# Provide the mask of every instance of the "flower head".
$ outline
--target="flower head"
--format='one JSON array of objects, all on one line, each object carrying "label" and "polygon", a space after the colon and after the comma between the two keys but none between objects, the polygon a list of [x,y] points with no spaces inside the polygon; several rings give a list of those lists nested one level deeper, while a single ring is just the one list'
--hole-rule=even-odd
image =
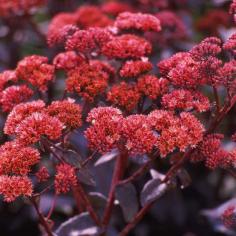
[{"label": "flower head", "polygon": [[25,102],[33,95],[33,91],[25,85],[22,85],[18,86],[12,86],[8,87],[0,93],[0,104],[4,112],[10,112],[13,108],[16,105],[20,103]]},{"label": "flower head", "polygon": [[65,193],[69,192],[70,188],[77,185],[77,180],[75,168],[67,164],[60,164],[56,166],[56,172],[54,186],[55,186],[56,194]]},{"label": "flower head", "polygon": [[164,107],[172,110],[177,109],[190,110],[194,109],[198,111],[198,112],[202,112],[207,111],[210,107],[210,103],[208,98],[206,97],[201,93],[197,91],[193,91],[181,89],[177,90],[174,90],[170,93],[163,96],[162,99],[162,104]]},{"label": "flower head", "polygon": [[7,70],[3,72],[0,75],[0,91],[4,90],[5,87],[11,82],[13,83],[17,81],[19,79],[16,76],[16,75],[15,71],[11,70]]},{"label": "flower head", "polygon": [[52,102],[52,104],[47,107],[46,112],[51,116],[58,118],[62,123],[68,127],[72,128],[72,129],[80,127],[82,124],[82,118],[81,109],[80,105],[74,103],[74,100],[70,99],[66,100],[60,101],[56,101]]},{"label": "flower head", "polygon": [[119,36],[115,37],[110,41],[103,46],[102,51],[103,54],[110,58],[123,59],[136,58],[140,58],[151,53],[152,47],[150,43],[143,38],[130,34],[126,34]]},{"label": "flower head", "polygon": [[50,176],[50,175],[47,168],[44,166],[42,166],[37,172],[35,175],[37,179],[38,182],[44,182],[48,180]]},{"label": "flower head", "polygon": [[154,16],[149,14],[137,13],[123,12],[118,15],[114,24],[116,27],[122,30],[133,30],[131,29],[139,30],[144,32],[148,31],[152,31],[159,32],[161,29],[160,21]]},{"label": "flower head", "polygon": [[53,60],[53,65],[54,65],[56,69],[60,69],[67,70],[67,71],[73,69],[78,66],[82,63],[83,63],[85,59],[82,57],[78,55],[73,51],[66,51],[68,52],[59,53]]},{"label": "flower head", "polygon": [[136,77],[143,73],[145,73],[151,70],[152,70],[152,65],[149,61],[137,60],[129,60],[131,61],[126,61],[124,65],[122,67],[120,71],[120,76],[123,77]]},{"label": "flower head", "polygon": [[118,106],[123,107],[128,111],[130,111],[134,109],[137,105],[140,98],[140,94],[135,84],[129,84],[125,82],[120,82],[122,83],[113,86],[107,94],[107,100],[113,104]]},{"label": "flower head", "polygon": [[17,139],[20,143],[25,145],[32,144],[33,144],[39,141],[42,135],[44,135],[53,140],[57,139],[61,136],[63,127],[63,125],[56,117],[52,117],[44,113],[41,113],[35,112],[26,118],[17,126],[15,131]]},{"label": "flower head", "polygon": [[48,83],[54,79],[54,66],[48,64],[48,59],[45,57],[36,55],[32,55],[32,56],[25,57],[24,59],[19,62],[16,69],[16,73],[19,78],[28,82],[39,89],[41,91],[46,91],[47,89]]},{"label": "flower head", "polygon": [[108,84],[108,80],[110,76],[106,71],[100,70],[102,68],[97,66],[98,65],[93,63],[87,64],[88,63],[84,63],[71,71],[69,71],[67,80],[66,81],[66,87],[67,91],[71,92],[75,91],[78,95],[83,97],[89,101],[93,101],[94,98],[99,94],[103,93],[105,90]]},{"label": "flower head", "polygon": [[0,178],[0,195],[1,193],[4,197],[4,201],[9,202],[10,202],[14,201],[17,197],[21,196],[25,196],[29,197],[32,195],[33,189],[32,183],[28,177],[14,176],[1,175]]},{"label": "flower head", "polygon": [[64,43],[66,38],[72,34],[78,29],[76,26],[76,16],[72,13],[59,13],[61,14],[57,14],[52,20],[49,26],[47,36],[47,41],[50,47],[58,44]]},{"label": "flower head", "polygon": [[30,168],[34,165],[38,163],[40,159],[40,154],[37,149],[36,149],[29,147],[22,147],[17,143],[13,141],[11,142],[7,142],[1,146],[0,147],[0,156],[1,154],[0,163],[0,175],[13,174],[21,175],[25,175],[29,173],[31,170]]},{"label": "flower head", "polygon": [[5,134],[12,135],[10,134],[15,134],[15,130],[18,124],[33,113],[42,111],[43,108],[44,110],[45,104],[42,100],[38,100],[36,101],[29,102],[23,103],[21,103],[15,106],[9,114],[5,123],[4,130]]},{"label": "flower head", "polygon": [[157,140],[157,137],[155,137],[154,133],[151,128],[150,124],[149,124],[147,116],[143,115],[131,115],[124,119],[123,119],[120,125],[121,127],[121,133],[123,142],[129,153],[134,155],[141,154],[150,153],[152,150]]},{"label": "flower head", "polygon": [[139,91],[143,94],[147,96],[151,99],[157,99],[157,97],[164,93],[165,93],[168,88],[168,82],[167,80],[162,78],[158,79],[156,76],[152,75],[145,75],[141,77],[140,77],[137,82],[137,87]]},{"label": "flower head", "polygon": [[76,16],[76,20],[79,27],[82,28],[86,29],[90,27],[106,27],[112,24],[113,23],[111,19],[106,15],[102,12],[100,8],[95,6],[83,6],[79,8],[75,14]]},{"label": "flower head", "polygon": [[105,153],[116,147],[118,142],[120,138],[120,129],[119,124],[123,118],[120,110],[116,108],[110,107],[98,107],[100,108],[95,108],[91,110],[89,114],[88,113],[87,122],[91,122],[91,126],[85,131],[85,137],[87,138],[89,145],[90,149],[97,150],[101,153]]}]

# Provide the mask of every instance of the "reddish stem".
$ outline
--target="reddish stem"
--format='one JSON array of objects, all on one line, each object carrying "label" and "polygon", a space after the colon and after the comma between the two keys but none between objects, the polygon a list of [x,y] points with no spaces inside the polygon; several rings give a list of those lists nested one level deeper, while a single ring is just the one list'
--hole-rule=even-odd
[{"label": "reddish stem", "polygon": [[85,205],[87,210],[89,213],[91,217],[94,221],[96,224],[100,226],[101,224],[100,220],[97,215],[91,204],[90,200],[89,199],[80,182],[78,180],[77,187],[76,185],[77,189],[77,190],[81,198]]},{"label": "reddish stem", "polygon": [[128,153],[125,151],[123,151],[117,158],[116,162],[113,176],[109,194],[108,197],[108,201],[105,209],[103,218],[102,222],[104,226],[107,226],[110,220],[115,198],[115,190],[117,185],[122,178],[124,174],[128,159]]},{"label": "reddish stem", "polygon": [[44,228],[48,236],[53,236],[53,234],[50,227],[47,222],[45,218],[41,212],[40,211],[37,203],[34,197],[33,196],[30,200],[36,211],[39,218],[41,224]]},{"label": "reddish stem", "polygon": [[128,235],[128,234],[136,225],[144,216],[149,210],[152,206],[154,202],[150,202],[150,203],[146,205],[139,211],[128,225],[126,225],[126,226],[119,234],[119,236],[124,236]]}]

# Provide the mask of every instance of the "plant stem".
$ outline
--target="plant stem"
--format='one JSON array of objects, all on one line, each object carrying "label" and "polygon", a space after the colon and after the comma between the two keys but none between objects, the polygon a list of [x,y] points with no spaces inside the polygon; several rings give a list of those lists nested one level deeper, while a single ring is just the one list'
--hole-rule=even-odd
[{"label": "plant stem", "polygon": [[153,159],[152,159],[148,161],[136,171],[129,177],[121,181],[120,180],[118,184],[121,185],[129,183],[134,181],[141,176],[146,172],[148,171],[151,166],[153,162]]},{"label": "plant stem", "polygon": [[128,234],[136,225],[144,216],[149,210],[152,206],[154,202],[151,202],[149,203],[142,208],[135,216],[130,223],[126,225],[126,226],[119,234],[119,236],[124,236],[128,235]]},{"label": "plant stem", "polygon": [[117,185],[123,176],[124,174],[128,159],[128,155],[127,151],[121,151],[121,153],[117,158],[116,162],[113,176],[109,194],[108,197],[108,201],[105,209],[103,218],[102,222],[104,226],[107,226],[110,220],[115,198],[115,190]]},{"label": "plant stem", "polygon": [[41,224],[44,228],[48,236],[53,236],[53,234],[50,227],[47,222],[45,218],[41,212],[40,211],[37,203],[34,197],[33,196],[30,200],[36,211],[39,218]]},{"label": "plant stem", "polygon": [[98,226],[101,226],[101,224],[100,220],[92,206],[90,201],[80,182],[78,181],[76,188],[77,188],[78,192],[86,207],[86,208],[89,213],[91,217]]},{"label": "plant stem", "polygon": [[214,85],[213,87],[213,91],[215,99],[216,104],[217,114],[220,112],[220,100],[218,92],[216,87]]}]

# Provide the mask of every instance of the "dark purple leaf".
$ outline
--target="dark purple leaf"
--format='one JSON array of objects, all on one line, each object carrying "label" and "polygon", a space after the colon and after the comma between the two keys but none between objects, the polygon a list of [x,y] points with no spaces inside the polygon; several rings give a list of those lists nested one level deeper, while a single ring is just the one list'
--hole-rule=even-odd
[{"label": "dark purple leaf", "polygon": [[124,218],[127,221],[125,222],[129,222],[138,211],[139,205],[138,207],[138,202],[136,190],[134,186],[132,184],[128,183],[129,184],[121,185],[117,186],[116,191],[116,198],[119,202],[120,206],[121,206]]},{"label": "dark purple leaf", "polygon": [[86,236],[88,235],[93,236],[100,235],[103,231],[102,229],[96,226],[91,218],[87,212],[86,212],[79,215],[73,217],[61,224],[57,230],[55,232],[57,236]]},{"label": "dark purple leaf", "polygon": [[147,204],[156,200],[162,196],[163,196],[166,191],[167,191],[168,187],[169,186],[165,183],[161,183],[163,182],[158,178],[150,180],[144,185],[142,192],[141,193],[140,202],[141,200],[141,205],[144,206]]},{"label": "dark purple leaf", "polygon": [[102,156],[98,159],[94,165],[94,166],[98,166],[110,161],[114,159],[119,153],[120,152],[116,149],[113,150],[109,153],[107,153]]}]

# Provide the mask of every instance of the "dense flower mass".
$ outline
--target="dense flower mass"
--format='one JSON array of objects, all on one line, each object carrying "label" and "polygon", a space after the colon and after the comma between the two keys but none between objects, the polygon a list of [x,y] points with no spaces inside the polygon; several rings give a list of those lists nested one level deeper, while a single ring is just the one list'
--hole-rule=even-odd
[{"label": "dense flower mass", "polygon": [[48,138],[53,140],[57,139],[61,136],[63,127],[63,125],[56,117],[52,117],[44,113],[43,113],[36,112],[26,118],[16,127],[15,131],[17,139],[20,143],[27,145],[28,144],[32,144],[38,142],[43,135],[47,136]]},{"label": "dense flower mass", "polygon": [[89,147],[94,150],[98,150],[99,152],[104,153],[108,152],[113,148],[117,147],[117,144],[120,138],[120,129],[119,124],[123,118],[122,116],[122,112],[118,109],[110,107],[98,107],[100,108],[95,108],[90,111],[87,118],[87,122],[91,123],[91,126],[85,131],[85,135],[89,143]]},{"label": "dense flower mass", "polygon": [[113,86],[107,94],[107,100],[113,104],[117,106],[125,108],[128,111],[130,111],[134,109],[137,105],[140,98],[140,94],[135,84],[129,84],[125,82],[121,82],[120,84],[116,85]]},{"label": "dense flower mass", "polygon": [[54,17],[49,26],[48,32],[47,35],[47,39],[48,45],[52,47],[52,46],[59,45],[64,43],[67,37],[71,35],[78,29],[76,25],[76,19],[74,15],[69,13],[60,13]]},{"label": "dense flower mass", "polygon": [[109,31],[105,29],[95,28],[91,28],[87,30],[77,30],[72,36],[67,39],[65,46],[66,50],[75,50],[82,53],[86,53],[94,51],[99,49],[108,42],[112,39],[112,35]]},{"label": "dense flower mass", "polygon": [[17,82],[17,78],[15,72],[16,71],[11,70],[7,70],[3,72],[0,75],[0,91],[4,90],[5,87],[11,83]]},{"label": "dense flower mass", "polygon": [[183,22],[178,15],[171,11],[166,10],[158,12],[155,16],[160,20],[160,21],[162,29],[160,33],[160,34],[157,35],[157,40],[159,41],[163,41],[163,43],[171,41],[170,42],[177,40],[183,39],[187,37],[187,31],[185,26]]},{"label": "dense flower mass", "polygon": [[124,144],[130,154],[141,154],[150,153],[152,150],[157,141],[157,138],[152,130],[148,120],[148,117],[144,115],[131,115],[121,121],[121,131],[122,139],[124,140],[125,144]]},{"label": "dense flower mass", "polygon": [[140,92],[151,99],[157,99],[157,97],[166,92],[168,88],[168,82],[167,80],[162,78],[158,79],[155,75],[145,75],[141,77],[140,77],[137,82],[137,86],[139,91]]},{"label": "dense flower mass", "polygon": [[45,107],[45,103],[41,100],[37,100],[37,101],[28,102],[24,103],[21,103],[15,106],[8,116],[4,127],[4,133],[10,135],[15,134],[15,131],[18,124],[27,117],[31,115],[32,113],[36,112],[40,112]]},{"label": "dense flower mass", "polygon": [[34,55],[33,56],[29,56],[24,58],[23,60],[19,62],[16,69],[16,73],[19,78],[28,82],[37,88],[41,91],[46,91],[47,89],[48,83],[54,79],[54,66],[48,64],[48,60],[46,57]]},{"label": "dense flower mass", "polygon": [[78,55],[73,51],[66,51],[68,52],[59,53],[53,60],[53,65],[54,65],[56,69],[70,70],[78,66],[83,62],[84,62],[84,58],[83,57]]},{"label": "dense flower mass", "polygon": [[76,92],[80,96],[92,102],[94,98],[99,94],[103,93],[105,90],[108,84],[108,80],[110,76],[106,71],[101,70],[101,66],[100,69],[96,64],[92,63],[88,64],[86,63],[82,63],[81,65],[77,67],[73,70],[69,71],[67,80],[66,81],[66,87],[67,91],[72,92]]},{"label": "dense flower mass", "polygon": [[143,73],[147,72],[151,70],[152,70],[152,65],[149,61],[143,60],[129,60],[131,61],[126,61],[124,65],[122,67],[120,71],[120,76],[123,77],[136,77]]},{"label": "dense flower mass", "polygon": [[52,104],[48,106],[46,112],[51,116],[58,118],[63,124],[72,129],[80,127],[82,124],[82,120],[81,109],[80,105],[76,104],[75,104],[74,100],[70,99],[66,100],[60,101],[56,101],[52,102]]},{"label": "dense flower mass", "polygon": [[76,175],[75,168],[67,164],[58,164],[56,168],[55,183],[54,181],[55,186],[56,194],[65,193],[67,193],[70,189],[72,187],[77,185],[77,179]]},{"label": "dense flower mass", "polygon": [[25,175],[29,173],[30,171],[31,166],[32,166],[38,163],[40,159],[40,155],[37,149],[36,149],[29,147],[21,147],[18,143],[14,142],[6,142],[4,145],[0,146],[0,153],[1,157],[0,162],[0,175],[13,174],[21,175]]},{"label": "dense flower mass", "polygon": [[76,15],[77,23],[80,28],[86,28],[84,29],[91,27],[106,27],[113,24],[112,20],[99,9],[99,7],[93,6],[81,6],[75,14]]},{"label": "dense flower mass", "polygon": [[150,43],[146,40],[143,38],[134,35],[128,34],[123,34],[125,35],[114,37],[113,39],[103,46],[102,51],[103,54],[110,58],[124,59],[133,58],[140,58],[147,55],[151,53],[152,47]]},{"label": "dense flower mass", "polygon": [[157,32],[161,30],[161,27],[159,19],[158,20],[155,16],[148,14],[137,13],[123,12],[124,13],[120,13],[116,19],[116,20],[114,25],[120,29],[123,30],[133,30],[131,29],[139,30],[144,32],[149,31],[153,31]]},{"label": "dense flower mass", "polygon": [[101,8],[102,12],[103,12],[110,15],[115,16],[116,16],[120,13],[125,12],[132,12],[133,10],[132,6],[126,3],[120,2],[113,1],[109,2],[106,2],[102,4]]},{"label": "dense flower mass", "polygon": [[172,113],[168,111],[159,110],[155,110],[149,114],[150,123],[156,130],[160,135],[158,138],[157,145],[160,151],[161,156],[165,157],[169,153],[175,150],[175,148],[179,148],[180,151],[184,151],[189,146],[193,147],[201,141],[203,137],[204,127],[196,117],[189,113],[184,112],[180,113],[180,116],[176,116]]},{"label": "dense flower mass", "polygon": [[179,90],[175,90],[170,93],[163,96],[162,98],[162,102],[163,106],[169,109],[175,109],[190,110],[195,109],[199,112],[207,111],[210,107],[210,103],[207,97],[205,97],[202,93],[188,90],[180,89]]},{"label": "dense flower mass", "polygon": [[35,175],[37,179],[38,182],[44,182],[48,180],[50,176],[50,175],[47,168],[44,166],[42,166],[37,172]]},{"label": "dense flower mass", "polygon": [[17,197],[21,196],[25,196],[29,197],[32,195],[33,189],[32,183],[28,177],[12,176],[11,176],[4,175],[0,176],[0,194],[2,194],[4,198],[4,201],[9,202],[10,202],[14,201]]},{"label": "dense flower mass", "polygon": [[220,167],[223,168],[228,168],[235,165],[236,161],[235,149],[230,152],[229,152],[223,148],[222,144],[222,140],[224,136],[221,134],[210,134],[205,137],[199,145],[199,149],[196,151],[192,157],[192,161],[195,162],[204,161],[205,164],[208,168],[213,169]]},{"label": "dense flower mass", "polygon": [[[35,16],[32,8],[41,5],[46,0],[0,0],[0,36],[1,40],[0,47],[0,68],[11,68],[0,73],[0,106],[1,110],[0,125],[4,131],[0,136],[0,193],[5,201],[10,202],[21,196],[26,197],[34,206],[44,232],[48,235],[63,234],[59,232],[64,226],[55,231],[51,216],[61,197],[56,195],[67,193],[73,198],[79,213],[87,212],[105,236],[113,218],[113,206],[123,207],[122,199],[124,191],[129,193],[140,190],[140,204],[134,204],[142,208],[133,214],[132,219],[119,235],[126,236],[157,198],[170,189],[188,186],[191,177],[195,176],[195,168],[186,168],[185,164],[201,162],[210,170],[222,167],[221,173],[230,174],[235,177],[236,157],[236,138],[235,129],[227,130],[226,135],[214,133],[220,130],[224,131],[235,123],[234,112],[236,101],[236,34],[228,36],[233,29],[230,21],[231,17],[225,9],[228,3],[220,1],[205,1],[169,0],[96,1],[96,5],[79,5],[84,1],[50,1]],[[54,195],[52,205],[46,217],[41,209],[44,194]],[[235,212],[234,207],[224,212],[225,225],[230,225]],[[93,200],[101,195],[99,191],[104,189],[108,193],[107,200],[98,206]],[[38,45],[36,53],[44,52],[45,56],[37,55],[28,55],[19,60],[17,59],[31,51],[34,45]],[[222,182],[213,176],[217,180],[217,184],[213,181],[218,193]],[[94,185],[88,188],[96,191],[88,193],[83,184]],[[230,13],[235,14],[235,0],[230,7]],[[138,183],[140,177],[146,173],[143,184]],[[109,190],[103,182],[104,175],[107,183],[111,183]],[[196,5],[200,12],[193,10],[188,7]],[[222,4],[212,11],[212,4]],[[209,182],[204,170],[204,181]],[[70,218],[76,212],[73,207]],[[160,170],[164,174],[157,174],[156,169]],[[204,39],[198,43],[194,42],[200,38]],[[100,219],[100,212],[104,212],[104,216]],[[47,43],[51,48],[45,51]],[[32,39],[28,48],[27,42]],[[115,204],[117,198],[120,204]],[[49,16],[53,17],[50,23]],[[151,182],[146,178],[152,178]]]},{"label": "dense flower mass", "polygon": [[14,15],[22,14],[22,11],[27,13],[28,12],[34,7],[40,6],[44,4],[47,1],[45,0],[10,0],[4,1],[6,0],[1,0],[0,3],[0,15],[3,17],[8,17]]},{"label": "dense flower mass", "polygon": [[2,109],[4,112],[8,112],[12,110],[14,106],[20,103],[25,102],[30,99],[30,98],[33,94],[33,91],[25,85],[16,86],[14,85],[9,87],[8,87],[0,93],[0,105]]}]

